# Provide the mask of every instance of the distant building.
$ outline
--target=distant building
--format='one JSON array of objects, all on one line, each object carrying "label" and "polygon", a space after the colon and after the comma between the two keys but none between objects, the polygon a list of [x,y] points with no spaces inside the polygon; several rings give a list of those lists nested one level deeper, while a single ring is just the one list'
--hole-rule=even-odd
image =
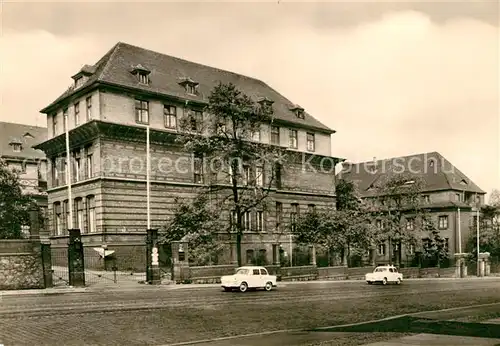
[{"label": "distant building", "polygon": [[[274,107],[274,120],[272,124],[264,124],[253,140],[266,144],[287,148],[296,160],[284,166],[272,190],[271,198],[273,206],[271,211],[255,210],[244,215],[245,225],[248,229],[242,243],[243,260],[250,263],[258,256],[264,256],[269,264],[272,260],[272,245],[279,241],[279,235],[298,214],[316,205],[320,208],[335,205],[335,173],[333,168],[339,159],[331,156],[331,136],[335,131],[322,124],[301,107],[294,104],[262,81],[234,73],[184,60],[123,43],[118,43],[93,66],[86,65],[73,76],[74,85],[40,112],[47,114],[48,140],[36,147],[46,152],[50,165],[49,188],[49,209],[53,249],[63,248],[67,242],[66,238],[69,221],[69,202],[74,206],[74,225],[81,230],[85,247],[90,248],[104,244],[115,251],[119,267],[144,266],[145,256],[144,240],[147,224],[145,147],[145,124],[151,127],[151,159],[153,163],[163,159],[186,162],[182,169],[165,173],[153,167],[151,175],[151,215],[153,228],[161,228],[174,208],[174,197],[179,196],[189,197],[200,187],[215,179],[221,184],[230,184],[223,176],[203,171],[196,163],[192,155],[173,142],[180,132],[179,123],[182,116],[205,117],[201,109],[207,104],[211,90],[220,82],[235,84],[239,90],[266,106]],[[66,162],[65,133],[65,117],[67,115],[72,166],[73,200],[69,201],[64,174]],[[315,156],[314,165],[323,159],[325,173],[302,164],[302,157],[307,158]],[[232,257],[221,260],[228,263],[235,260],[234,251]],[[266,168],[262,168],[264,182],[266,178]]]},{"label": "distant building", "polygon": [[46,190],[47,188],[47,162],[43,151],[35,149],[32,146],[47,140],[47,128],[14,123],[0,122],[0,155],[2,159],[6,161],[9,167],[18,171],[21,185],[23,193],[30,195],[37,203],[41,207],[43,214],[47,213],[48,198]]},{"label": "distant building", "polygon": [[[461,235],[461,249],[464,253],[470,229],[477,221],[474,208],[484,205],[485,192],[440,154],[436,152],[433,152],[381,160],[358,163],[344,163],[343,168],[338,177],[355,183],[361,198],[368,201],[376,197],[377,191],[374,187],[384,176],[403,172],[419,178],[425,183],[422,192],[424,203],[423,208],[430,211],[430,216],[440,232],[441,237],[445,239],[450,258],[453,258],[453,254],[459,252],[459,230]],[[415,251],[420,251],[413,247],[400,249],[394,248],[389,252],[388,243],[383,242],[378,245],[375,259],[376,263],[384,263],[389,261],[389,253],[397,257],[399,253],[403,261],[414,255]],[[414,220],[410,214],[405,220],[407,229],[411,230],[414,226]]]}]

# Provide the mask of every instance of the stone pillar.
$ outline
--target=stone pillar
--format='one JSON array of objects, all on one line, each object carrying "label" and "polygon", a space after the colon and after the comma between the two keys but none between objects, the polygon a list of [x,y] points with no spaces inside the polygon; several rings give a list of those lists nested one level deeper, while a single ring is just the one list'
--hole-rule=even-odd
[{"label": "stone pillar", "polygon": [[279,251],[279,244],[272,244],[273,258],[273,265],[278,265],[280,264]]},{"label": "stone pillar", "polygon": [[309,253],[310,265],[316,266],[316,255],[315,246],[313,245],[309,245]]},{"label": "stone pillar", "polygon": [[69,282],[70,286],[79,287],[85,287],[84,257],[83,244],[81,238],[80,229],[69,229],[68,258]]},{"label": "stone pillar", "polygon": [[41,251],[42,263],[43,271],[44,283],[44,287],[47,288],[53,287],[53,281],[51,263],[51,247],[50,243],[41,243]]},{"label": "stone pillar", "polygon": [[146,280],[148,284],[152,284],[154,285],[161,284],[161,277],[159,264],[158,257],[158,229],[149,229],[147,230],[146,253],[146,261],[147,265]]},{"label": "stone pillar", "polygon": [[467,276],[467,267],[465,261],[466,256],[467,258],[467,253],[455,253],[455,277],[458,278],[463,278]]},{"label": "stone pillar", "polygon": [[[478,259],[477,270],[477,276],[479,277],[486,276],[487,274],[487,265],[489,261],[490,253],[486,252],[484,253],[479,253]],[[489,274],[489,269],[488,271],[488,276]]]},{"label": "stone pillar", "polygon": [[177,241],[172,243],[172,253],[173,271],[173,275],[172,280],[179,283],[190,278],[189,268],[188,253],[188,246],[187,242]]}]

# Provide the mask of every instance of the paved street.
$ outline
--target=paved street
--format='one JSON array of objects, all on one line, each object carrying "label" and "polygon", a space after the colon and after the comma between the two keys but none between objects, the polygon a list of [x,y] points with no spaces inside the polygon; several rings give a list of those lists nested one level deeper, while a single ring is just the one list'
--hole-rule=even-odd
[{"label": "paved street", "polygon": [[[464,328],[463,319],[485,320],[500,317],[500,304],[492,305],[468,311],[452,311],[433,316],[424,314],[417,318],[403,317],[394,320],[351,327],[310,331],[316,328],[377,320],[392,316],[423,311],[500,302],[500,279],[479,279],[475,280],[422,280],[408,281],[400,286],[370,286],[362,282],[334,282],[282,283],[277,290],[270,292],[225,293],[216,287],[143,286],[133,290],[91,291],[76,293],[44,295],[11,295],[2,297],[0,308],[0,344],[9,345],[170,345],[195,341],[208,345],[359,345],[411,335],[429,332],[428,323],[422,322],[424,318],[454,320],[458,325],[442,325],[431,333],[445,332],[452,335],[462,329],[461,337],[473,337],[476,332],[484,334],[484,329]],[[498,334],[492,330],[491,338]],[[268,334],[272,331],[283,331],[279,333]],[[487,325],[486,330],[492,329],[491,325]]]}]

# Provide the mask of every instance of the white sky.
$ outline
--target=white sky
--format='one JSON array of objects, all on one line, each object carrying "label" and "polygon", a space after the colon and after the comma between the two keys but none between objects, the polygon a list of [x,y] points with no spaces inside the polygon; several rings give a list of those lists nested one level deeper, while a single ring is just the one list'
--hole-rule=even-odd
[{"label": "white sky", "polygon": [[332,154],[355,162],[427,152],[438,151],[487,192],[500,187],[500,147],[499,96],[500,64],[499,5],[495,2],[442,2],[438,3],[382,2],[288,3],[284,1],[269,3],[120,3],[2,3],[0,49],[0,120],[45,126],[45,118],[37,112],[63,92],[73,81],[69,78],[85,64],[93,64],[119,40],[175,56],[259,78],[338,132],[332,136]]}]

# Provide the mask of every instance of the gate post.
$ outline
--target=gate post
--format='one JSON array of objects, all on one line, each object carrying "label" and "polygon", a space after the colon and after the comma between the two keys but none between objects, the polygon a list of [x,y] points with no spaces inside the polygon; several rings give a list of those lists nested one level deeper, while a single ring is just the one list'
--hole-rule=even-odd
[{"label": "gate post", "polygon": [[70,286],[79,287],[85,287],[84,257],[83,246],[79,229],[69,229],[68,256],[69,283]]},{"label": "gate post", "polygon": [[155,285],[161,284],[161,278],[158,257],[158,245],[157,241],[158,237],[158,229],[147,229],[146,254],[146,268],[146,279],[147,283]]},{"label": "gate post", "polygon": [[50,243],[41,243],[41,253],[43,269],[44,284],[45,288],[48,288],[53,287],[52,266],[51,253],[51,247]]}]

